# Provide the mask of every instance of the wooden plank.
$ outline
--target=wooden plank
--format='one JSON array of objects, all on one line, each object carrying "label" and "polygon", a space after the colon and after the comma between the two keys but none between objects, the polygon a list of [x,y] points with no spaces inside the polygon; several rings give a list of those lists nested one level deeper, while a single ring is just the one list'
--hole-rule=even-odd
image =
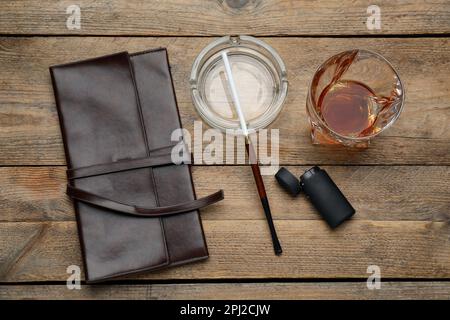
[{"label": "wooden plank", "polygon": [[[211,258],[205,261],[132,277],[138,279],[245,279],[268,278],[274,279],[301,278],[367,278],[367,266],[372,265],[379,265],[383,278],[450,278],[450,224],[441,222],[396,222],[350,221],[332,232],[322,221],[307,221],[279,220],[275,222],[284,251],[282,256],[274,256],[266,221],[253,220],[241,221],[204,221],[204,227]],[[80,255],[75,222],[48,222],[46,223],[0,223],[0,282],[39,281],[65,281],[68,276],[65,269],[70,265],[81,265]]]},{"label": "wooden plank", "polygon": [[[446,38],[393,38],[375,39],[353,38],[349,39],[315,38],[265,38],[283,57],[288,68],[290,85],[288,99],[280,116],[270,127],[280,129],[280,163],[288,164],[450,164],[450,132],[447,127],[450,120],[450,91],[447,76],[450,72],[450,40]],[[177,96],[184,127],[193,132],[193,122],[200,119],[191,103],[188,81],[191,65],[199,51],[210,42],[212,38],[139,38],[55,37],[11,38],[0,38],[0,121],[0,165],[57,165],[65,163],[57,117],[48,69],[50,65],[126,50],[132,52],[159,46],[167,47],[169,51]],[[398,69],[405,83],[407,93],[405,109],[398,122],[374,141],[369,150],[351,150],[341,147],[311,146],[305,108],[306,93],[309,82],[317,66],[332,54],[354,47],[367,48],[383,53]]]},{"label": "wooden plank", "polygon": [[350,282],[334,283],[330,282],[310,283],[220,283],[211,284],[207,283],[193,284],[145,284],[123,285],[82,285],[81,290],[68,290],[65,285],[0,285],[0,299],[34,299],[39,300],[52,299],[95,299],[118,300],[122,299],[151,300],[171,299],[176,300],[205,300],[213,298],[221,300],[234,299],[255,299],[259,300],[272,299],[292,300],[313,299],[331,299],[335,300],[344,299],[370,300],[385,299],[421,299],[446,300],[450,299],[450,282],[434,281],[424,282],[381,282],[381,290],[368,290],[365,282]]},{"label": "wooden plank", "polygon": [[[116,1],[102,0],[93,2],[88,0],[80,0],[75,3],[81,8],[81,29],[69,30],[66,26],[67,15],[65,10],[73,2],[48,0],[40,1],[28,0],[24,1],[4,1],[0,15],[0,31],[5,34],[56,34],[159,35],[211,35],[234,34],[277,35],[319,35],[386,34],[445,33],[450,31],[450,6],[447,0],[436,0],[430,3],[416,0],[402,1],[401,5],[395,2],[382,0],[376,2],[381,11],[381,30],[369,31],[366,25],[368,15],[367,10],[370,2],[360,0],[354,1],[313,1],[304,0],[288,1],[263,0],[253,1],[220,0],[210,1],[195,0],[149,1],[127,0]],[[232,4],[243,4],[238,6]]]},{"label": "wooden plank", "polygon": [[[450,167],[373,166],[355,166],[331,167],[323,166],[346,195],[358,212],[353,219],[372,220],[409,220],[450,221]],[[8,222],[23,221],[55,221],[74,220],[74,213],[72,203],[65,194],[65,186],[67,182],[65,174],[65,167],[2,167],[0,171],[0,221]],[[219,189],[224,189],[225,199],[221,202],[202,210],[204,220],[265,219],[257,195],[250,168],[245,166],[193,166],[193,174],[196,191],[199,197],[208,195]],[[303,195],[294,199],[280,188],[272,175],[264,177],[274,217],[278,219],[321,219]],[[298,166],[291,166],[287,168],[298,176],[310,167]]]}]

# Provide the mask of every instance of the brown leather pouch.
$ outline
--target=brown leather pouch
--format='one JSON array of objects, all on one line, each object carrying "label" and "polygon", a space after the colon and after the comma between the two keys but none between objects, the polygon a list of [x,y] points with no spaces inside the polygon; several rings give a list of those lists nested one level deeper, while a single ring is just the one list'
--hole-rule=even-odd
[{"label": "brown leather pouch", "polygon": [[157,49],[131,55],[125,52],[88,60],[56,66],[50,68],[67,161],[69,182],[67,192],[74,201],[87,281],[96,282],[118,276],[182,264],[207,258],[208,254],[199,213],[199,208],[223,199],[223,191],[196,200],[190,169],[187,164],[176,165],[171,162],[171,151],[174,144],[171,140],[172,131],[181,127],[167,56],[166,49]]}]

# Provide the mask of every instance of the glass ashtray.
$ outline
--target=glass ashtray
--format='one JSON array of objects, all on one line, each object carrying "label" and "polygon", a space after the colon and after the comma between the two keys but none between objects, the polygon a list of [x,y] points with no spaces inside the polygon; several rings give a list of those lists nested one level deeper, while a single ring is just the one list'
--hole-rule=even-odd
[{"label": "glass ashtray", "polygon": [[275,120],[281,110],[287,94],[288,84],[285,65],[276,51],[265,42],[249,36],[225,36],[211,43],[200,52],[193,65],[190,80],[191,93],[194,105],[203,120],[212,127],[223,130],[240,128],[238,116],[235,109],[227,82],[226,73],[221,55],[222,51],[227,51],[243,114],[249,130],[257,130],[266,127]]}]

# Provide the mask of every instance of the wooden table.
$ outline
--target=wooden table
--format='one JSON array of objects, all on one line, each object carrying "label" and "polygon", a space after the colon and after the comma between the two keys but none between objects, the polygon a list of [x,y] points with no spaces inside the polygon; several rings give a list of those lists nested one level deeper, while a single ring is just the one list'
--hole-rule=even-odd
[{"label": "wooden table", "polygon": [[[0,8],[0,298],[150,298],[271,298],[275,299],[334,298],[376,299],[381,298],[450,298],[450,40],[450,1],[438,0],[425,4],[421,1],[376,1],[381,10],[381,30],[369,31],[366,26],[368,1],[279,1],[267,0],[215,1],[195,0],[191,1],[85,0],[74,1],[81,9],[81,29],[68,30],[66,9],[72,1],[2,1]],[[188,81],[191,65],[200,50],[219,35],[246,34],[260,37],[276,49],[284,60],[288,69],[289,93],[283,112],[271,127],[280,129],[280,162],[297,174],[314,164],[324,166],[358,211],[354,219],[332,232],[304,198],[293,200],[279,188],[272,176],[264,176],[276,224],[284,250],[283,257],[274,257],[267,228],[249,167],[243,166],[193,166],[194,181],[199,197],[223,187],[226,197],[224,201],[203,211],[203,221],[210,254],[209,261],[127,278],[105,285],[83,285],[81,290],[68,290],[65,286],[67,265],[82,265],[72,203],[65,195],[65,161],[48,66],[125,50],[132,52],[160,46],[168,48],[183,125],[192,131],[194,120],[199,120],[190,98]],[[397,69],[406,86],[406,105],[398,122],[375,140],[368,150],[351,150],[339,147],[311,146],[305,109],[307,86],[317,66],[331,55],[349,48],[365,48],[379,52],[389,59]],[[381,290],[367,290],[368,265],[380,266],[382,279]]]}]

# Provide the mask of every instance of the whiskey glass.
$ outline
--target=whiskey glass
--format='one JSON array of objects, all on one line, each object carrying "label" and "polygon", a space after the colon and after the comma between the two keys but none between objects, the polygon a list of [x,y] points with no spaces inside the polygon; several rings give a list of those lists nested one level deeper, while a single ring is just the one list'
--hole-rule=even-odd
[{"label": "whiskey glass", "polygon": [[312,144],[340,144],[351,147],[368,147],[370,140],[392,125],[398,118],[403,108],[405,98],[404,87],[398,74],[389,61],[379,54],[368,50],[355,49],[343,52],[333,56],[323,63],[316,71],[309,87],[306,106],[311,128]]}]

